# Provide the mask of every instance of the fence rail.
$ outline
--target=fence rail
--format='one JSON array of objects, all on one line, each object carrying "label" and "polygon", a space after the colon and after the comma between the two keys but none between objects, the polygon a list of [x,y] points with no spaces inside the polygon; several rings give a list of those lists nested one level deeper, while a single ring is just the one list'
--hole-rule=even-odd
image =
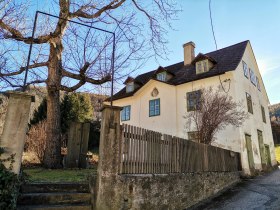
[{"label": "fence rail", "polygon": [[121,162],[120,171],[121,174],[155,174],[178,173],[217,171],[237,171],[241,169],[240,162],[240,154],[238,153],[227,150],[209,145],[197,143],[192,141],[180,138],[141,128],[124,124],[122,126],[123,132],[123,136],[121,145],[120,164]]}]

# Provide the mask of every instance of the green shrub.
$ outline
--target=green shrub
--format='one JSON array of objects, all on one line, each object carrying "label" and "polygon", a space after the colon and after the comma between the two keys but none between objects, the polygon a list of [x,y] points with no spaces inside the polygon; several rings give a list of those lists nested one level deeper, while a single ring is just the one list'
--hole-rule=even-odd
[{"label": "green shrub", "polygon": [[[14,162],[14,155],[9,156],[11,157],[5,159],[1,158],[1,156],[4,152],[4,148],[0,148],[0,209],[16,209],[16,202],[18,194],[19,182],[19,180],[16,174],[11,171],[12,167],[12,165]],[[6,168],[4,164],[5,162],[10,164],[8,168]]]}]

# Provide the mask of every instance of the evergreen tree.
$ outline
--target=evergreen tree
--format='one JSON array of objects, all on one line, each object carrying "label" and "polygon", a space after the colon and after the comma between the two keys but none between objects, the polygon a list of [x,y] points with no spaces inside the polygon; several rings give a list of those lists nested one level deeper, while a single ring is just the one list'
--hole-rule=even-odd
[{"label": "evergreen tree", "polygon": [[[92,107],[90,98],[89,94],[79,93],[71,93],[66,95],[63,99],[60,104],[61,116],[61,121],[62,133],[68,132],[67,131],[69,127],[69,123],[72,121],[79,122],[88,122],[92,121],[93,117],[93,107]],[[34,113],[33,119],[30,122],[31,125],[34,125],[40,122],[45,119],[46,119],[47,115],[47,102],[46,97],[42,102],[38,108]]]},{"label": "evergreen tree", "polygon": [[47,115],[47,100],[45,97],[39,106],[35,111],[33,117],[30,121],[30,124],[33,125],[34,125],[40,122],[45,119],[46,119]]}]

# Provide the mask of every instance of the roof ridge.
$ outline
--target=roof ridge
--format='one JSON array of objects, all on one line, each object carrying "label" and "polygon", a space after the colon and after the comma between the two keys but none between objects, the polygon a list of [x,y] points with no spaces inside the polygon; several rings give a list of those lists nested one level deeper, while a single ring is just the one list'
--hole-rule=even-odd
[{"label": "roof ridge", "polygon": [[[205,53],[204,53],[199,52],[204,55],[205,55],[216,52],[222,50],[223,50],[227,48],[233,47],[234,46],[239,45],[243,43],[248,42],[246,43],[250,42],[249,40],[245,40],[245,41],[240,42],[226,47],[216,50]],[[137,75],[135,78],[135,79],[140,76],[151,73],[157,70],[158,69],[155,69],[150,71]],[[179,61],[181,62],[177,62],[177,63],[162,67],[165,68],[171,67],[175,65],[177,65],[184,62],[185,61]]]},{"label": "roof ridge", "polygon": [[225,50],[224,49],[232,47],[238,45],[242,44],[246,42],[246,43],[250,42],[250,40],[246,40],[241,42],[225,47],[224,47],[220,49],[212,51],[205,53],[204,54],[204,55],[216,52],[221,50]]},{"label": "roof ridge", "polygon": [[[154,72],[159,68],[156,68],[156,69],[143,73],[136,76],[135,79],[136,79],[140,76]],[[182,63],[184,62],[182,61],[180,62],[166,66],[164,66],[158,65],[164,68],[168,68]]]}]

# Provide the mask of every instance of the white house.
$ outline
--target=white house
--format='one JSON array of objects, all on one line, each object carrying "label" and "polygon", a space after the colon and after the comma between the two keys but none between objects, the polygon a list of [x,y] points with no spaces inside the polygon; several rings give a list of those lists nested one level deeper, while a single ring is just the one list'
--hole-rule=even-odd
[{"label": "white house", "polygon": [[121,119],[123,123],[129,124],[164,133],[188,139],[193,138],[194,131],[185,131],[186,120],[183,116],[193,108],[193,100],[200,89],[210,87],[221,87],[222,84],[224,91],[231,95],[235,101],[243,103],[243,106],[249,111],[249,117],[242,126],[237,128],[230,126],[219,132],[213,145],[241,153],[241,160],[244,173],[249,174],[255,169],[260,170],[268,164],[276,165],[274,146],[269,116],[268,107],[269,101],[250,42],[246,41],[218,50],[205,54],[199,53],[196,57],[194,52],[195,44],[190,42],[183,45],[184,51],[184,61],[165,67],[160,67],[157,69],[140,75],[135,78],[129,77],[125,82],[126,86],[113,96],[113,105],[123,107]]}]

